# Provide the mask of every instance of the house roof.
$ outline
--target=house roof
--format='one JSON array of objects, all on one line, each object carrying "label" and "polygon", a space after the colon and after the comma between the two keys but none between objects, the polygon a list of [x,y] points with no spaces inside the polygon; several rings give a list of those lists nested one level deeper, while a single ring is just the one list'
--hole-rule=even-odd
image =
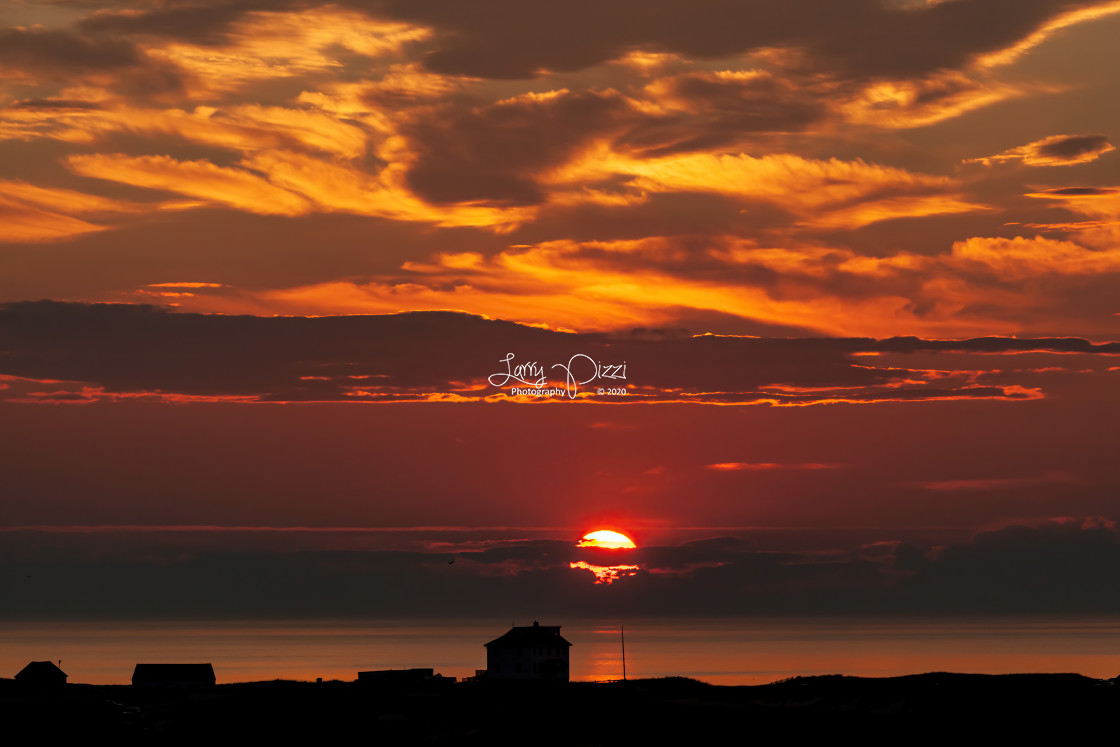
[{"label": "house roof", "polygon": [[51,661],[34,661],[29,663],[18,673],[14,676],[17,680],[26,679],[43,679],[50,678],[67,677],[66,673]]},{"label": "house roof", "polygon": [[561,626],[542,626],[535,620],[532,626],[516,626],[500,637],[483,645],[487,647],[496,646],[503,648],[510,647],[549,646],[571,646],[572,644],[562,637],[559,632]]},{"label": "house roof", "polygon": [[136,664],[132,678],[134,684],[142,682],[180,682],[215,683],[215,676],[212,664],[208,663],[170,664],[141,664]]}]

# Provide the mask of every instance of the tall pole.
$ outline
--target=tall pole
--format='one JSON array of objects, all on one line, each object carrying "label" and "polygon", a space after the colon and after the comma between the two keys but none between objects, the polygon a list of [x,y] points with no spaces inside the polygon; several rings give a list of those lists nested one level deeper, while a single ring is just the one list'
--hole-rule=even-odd
[{"label": "tall pole", "polygon": [[622,657],[622,663],[623,681],[625,682],[627,678],[626,673],[625,644],[624,625],[620,624],[621,645]]}]

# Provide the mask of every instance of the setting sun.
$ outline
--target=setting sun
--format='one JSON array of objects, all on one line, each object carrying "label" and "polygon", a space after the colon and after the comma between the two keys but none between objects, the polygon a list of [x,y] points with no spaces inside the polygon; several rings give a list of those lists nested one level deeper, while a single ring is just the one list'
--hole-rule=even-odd
[{"label": "setting sun", "polygon": [[594,547],[608,549],[633,549],[637,547],[635,543],[628,537],[620,533],[609,530],[598,530],[585,534],[577,546],[582,547]]}]

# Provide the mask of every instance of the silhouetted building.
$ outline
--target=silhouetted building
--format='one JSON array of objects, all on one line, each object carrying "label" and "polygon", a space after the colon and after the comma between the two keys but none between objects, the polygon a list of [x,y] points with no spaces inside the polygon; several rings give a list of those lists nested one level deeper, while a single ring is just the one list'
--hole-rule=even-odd
[{"label": "silhouetted building", "polygon": [[39,688],[51,688],[65,686],[67,679],[67,675],[57,665],[50,661],[33,661],[26,665],[20,672],[15,675],[15,680],[23,686]]},{"label": "silhouetted building", "polygon": [[486,679],[513,680],[569,681],[569,648],[573,645],[560,635],[560,626],[542,626],[535,620],[532,626],[514,627],[504,635],[485,644],[487,651]]},{"label": "silhouetted building", "polygon": [[414,685],[447,684],[455,682],[456,677],[446,677],[430,668],[411,668],[409,669],[399,669],[364,671],[358,673],[358,682],[364,685],[387,686]]},{"label": "silhouetted building", "polygon": [[216,680],[213,668],[209,662],[202,664],[136,664],[132,678],[132,685],[137,686],[166,687],[192,687],[213,686]]}]

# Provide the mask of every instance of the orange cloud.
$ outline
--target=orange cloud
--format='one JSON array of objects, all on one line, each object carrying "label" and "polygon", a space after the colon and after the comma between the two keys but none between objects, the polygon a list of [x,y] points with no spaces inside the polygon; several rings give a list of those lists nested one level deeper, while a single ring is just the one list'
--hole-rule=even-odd
[{"label": "orange cloud", "polygon": [[779,132],[804,131],[828,116],[826,103],[830,98],[830,92],[805,81],[779,76],[760,69],[707,71],[695,70],[655,79],[642,89],[647,100],[633,103],[651,116],[680,113],[702,116],[707,129],[716,132],[724,131],[732,138],[756,132]]},{"label": "orange cloud", "polygon": [[954,313],[968,301],[961,300],[919,317],[907,309],[912,301],[885,290],[882,295],[841,297],[824,292],[814,283],[801,292],[778,294],[765,287],[744,283],[729,272],[737,267],[756,266],[833,278],[854,255],[848,250],[759,248],[732,240],[708,253],[722,272],[684,273],[669,259],[683,250],[671,239],[646,239],[637,241],[589,242],[554,241],[528,247],[513,247],[489,259],[475,253],[445,253],[429,263],[406,262],[404,269],[415,276],[414,282],[337,282],[253,293],[249,299],[207,300],[190,308],[230,312],[258,309],[300,314],[381,313],[404,310],[455,310],[559,328],[585,330],[668,325],[684,310],[713,311],[771,324],[796,325],[835,335],[864,334],[887,336],[918,328],[934,331],[941,337],[984,332],[985,321],[957,318]]},{"label": "orange cloud", "polygon": [[311,8],[296,12],[250,11],[232,24],[226,34],[227,43],[218,45],[201,45],[179,42],[146,45],[145,50],[150,57],[164,60],[194,76],[197,93],[210,95],[230,90],[251,81],[333,71],[342,67],[336,51],[342,49],[369,57],[379,57],[398,52],[404,45],[430,37],[431,32],[425,28],[405,23],[374,20],[362,13],[328,6],[324,8]]},{"label": "orange cloud", "polygon": [[[1112,256],[1120,244],[1120,189],[1113,187],[1073,187],[1047,190],[1029,193],[1028,197],[1051,200],[1053,204],[1094,220],[1041,226],[1046,229],[1077,232],[1077,241],[1085,246],[1094,248],[1101,257]],[[1089,263],[1108,262],[1098,258],[1086,258]]]},{"label": "orange cloud", "polygon": [[[1061,308],[1066,285],[1045,283],[1046,277],[1093,276],[1120,271],[1120,251],[1049,239],[974,237],[954,243],[949,253],[929,255],[905,252],[878,257],[862,256],[849,249],[815,245],[758,246],[755,242],[728,236],[682,236],[610,241],[555,241],[512,246],[492,256],[477,252],[444,252],[427,261],[403,262],[403,275],[392,280],[341,281],[193,299],[183,304],[194,310],[233,313],[333,314],[384,313],[406,310],[453,310],[561,329],[590,330],[671,326],[709,314],[720,314],[763,325],[812,329],[827,335],[887,336],[918,333],[936,337],[957,337],[1047,329],[1066,318],[1044,310]],[[271,178],[294,191],[315,196],[312,187],[286,182],[274,172]],[[1013,284],[1024,279],[1037,280],[1028,288]],[[372,203],[349,209],[372,209]]]},{"label": "orange cloud", "polygon": [[1055,32],[1074,25],[1104,17],[1120,12],[1120,1],[1114,0],[1094,6],[1075,9],[1057,15],[1047,20],[1031,33],[1000,50],[978,56],[975,61],[980,68],[992,68],[1010,64],[1051,37]]},{"label": "orange cloud", "polygon": [[148,135],[169,135],[193,142],[244,152],[250,152],[275,148],[302,148],[348,158],[357,158],[366,152],[367,132],[329,112],[270,106],[248,105],[221,108],[200,106],[191,111],[176,109],[152,109],[118,105],[100,105],[92,107],[58,110],[52,107],[5,112],[0,133],[8,139],[28,139],[43,137],[78,143],[94,142],[112,133],[123,132]]},{"label": "orange cloud", "polygon": [[310,211],[310,206],[306,200],[248,171],[217,166],[207,161],[179,161],[167,156],[150,156],[130,157],[122,154],[100,155],[72,155],[66,159],[67,166],[76,173],[86,176],[187,195],[215,203],[263,215],[300,215]]},{"label": "orange cloud", "polygon": [[1120,248],[1095,251],[1069,241],[1060,241],[1037,236],[1033,238],[1016,237],[1011,239],[974,237],[953,245],[951,257],[946,260],[947,264],[963,269],[987,271],[1005,280],[1018,280],[1050,274],[1081,275],[1120,272]]},{"label": "orange cloud", "polygon": [[390,166],[375,176],[366,173],[349,163],[317,158],[293,152],[275,150],[254,155],[243,160],[242,164],[268,176],[270,182],[305,198],[322,210],[381,216],[401,220],[429,222],[440,226],[470,226],[491,227],[499,231],[511,230],[518,223],[536,215],[536,208],[498,208],[469,205],[434,206],[420,200],[400,184],[403,178],[401,169]]},{"label": "orange cloud", "polygon": [[95,224],[79,219],[11,200],[0,194],[0,242],[44,241],[65,238],[96,231],[104,230],[105,226]]},{"label": "orange cloud", "polygon": [[[438,74],[425,70],[416,63],[390,65],[387,71],[380,78],[358,84],[366,101],[386,102],[398,106],[405,104],[421,104],[459,90],[469,83],[477,83],[478,79],[462,76],[451,76]],[[370,104],[366,103],[361,106],[361,112],[368,112]]]},{"label": "orange cloud", "polygon": [[[714,193],[737,199],[767,201],[801,216],[805,225],[827,227],[853,227],[905,215],[928,215],[984,209],[949,193],[956,185],[951,178],[910,173],[901,169],[854,161],[808,159],[788,153],[754,157],[746,155],[685,154],[659,158],[639,159],[614,152],[602,142],[575,161],[552,172],[545,181],[560,188],[593,184],[622,176],[630,177],[627,187],[635,193]],[[896,194],[889,198],[873,197],[882,191]]]},{"label": "orange cloud", "polygon": [[[86,109],[69,112],[60,117],[43,112],[42,121],[52,121],[50,130],[37,130],[39,119],[29,118],[21,135],[28,138],[36,135],[77,142],[91,141],[118,130],[148,134],[167,134],[244,153],[240,168],[221,167],[205,161],[178,161],[168,156],[129,156],[122,154],[89,154],[69,156],[66,163],[77,173],[148,188],[172,191],[257,214],[298,215],[312,211],[345,212],[448,226],[484,226],[503,232],[536,215],[534,208],[496,208],[473,205],[432,206],[416,197],[402,185],[412,155],[403,139],[391,136],[381,138],[375,150],[387,165],[376,175],[363,171],[355,161],[367,151],[371,129],[392,127],[387,120],[374,122],[367,130],[342,120],[352,118],[336,112],[275,107],[243,106],[221,110],[201,106],[190,112],[180,110]],[[327,105],[342,106],[336,99],[323,99]]]},{"label": "orange cloud", "polygon": [[875,81],[838,101],[838,112],[848,123],[896,129],[923,127],[958,117],[971,111],[1019,96],[1027,92],[1025,87],[988,79],[978,80],[958,71],[943,71],[918,79],[899,79]]},{"label": "orange cloud", "polygon": [[960,194],[946,194],[899,197],[872,200],[858,204],[848,208],[837,209],[820,216],[807,219],[804,224],[815,228],[854,229],[881,221],[902,218],[916,218],[926,216],[989,210],[987,206],[966,201]]},{"label": "orange cloud", "polygon": [[1105,136],[1097,135],[1070,136],[1066,135],[1055,135],[991,156],[965,160],[989,166],[999,162],[1019,161],[1027,165],[1036,166],[1075,165],[1094,161],[1102,155],[1116,149]]},{"label": "orange cloud", "polygon": [[16,180],[0,180],[0,195],[7,199],[48,209],[80,213],[96,213],[143,212],[147,207],[136,203],[108,198],[67,189],[43,187]]},{"label": "orange cloud", "polygon": [[630,68],[641,74],[649,75],[659,71],[664,68],[684,62],[683,58],[679,55],[671,53],[635,50],[631,50],[613,63]]},{"label": "orange cloud", "polygon": [[179,203],[156,203],[144,204],[107,198],[73,190],[38,186],[15,180],[0,180],[0,215],[4,216],[0,224],[0,241],[11,242],[55,240],[107,229],[107,227],[74,217],[74,214],[101,214],[138,213],[184,207]]}]

